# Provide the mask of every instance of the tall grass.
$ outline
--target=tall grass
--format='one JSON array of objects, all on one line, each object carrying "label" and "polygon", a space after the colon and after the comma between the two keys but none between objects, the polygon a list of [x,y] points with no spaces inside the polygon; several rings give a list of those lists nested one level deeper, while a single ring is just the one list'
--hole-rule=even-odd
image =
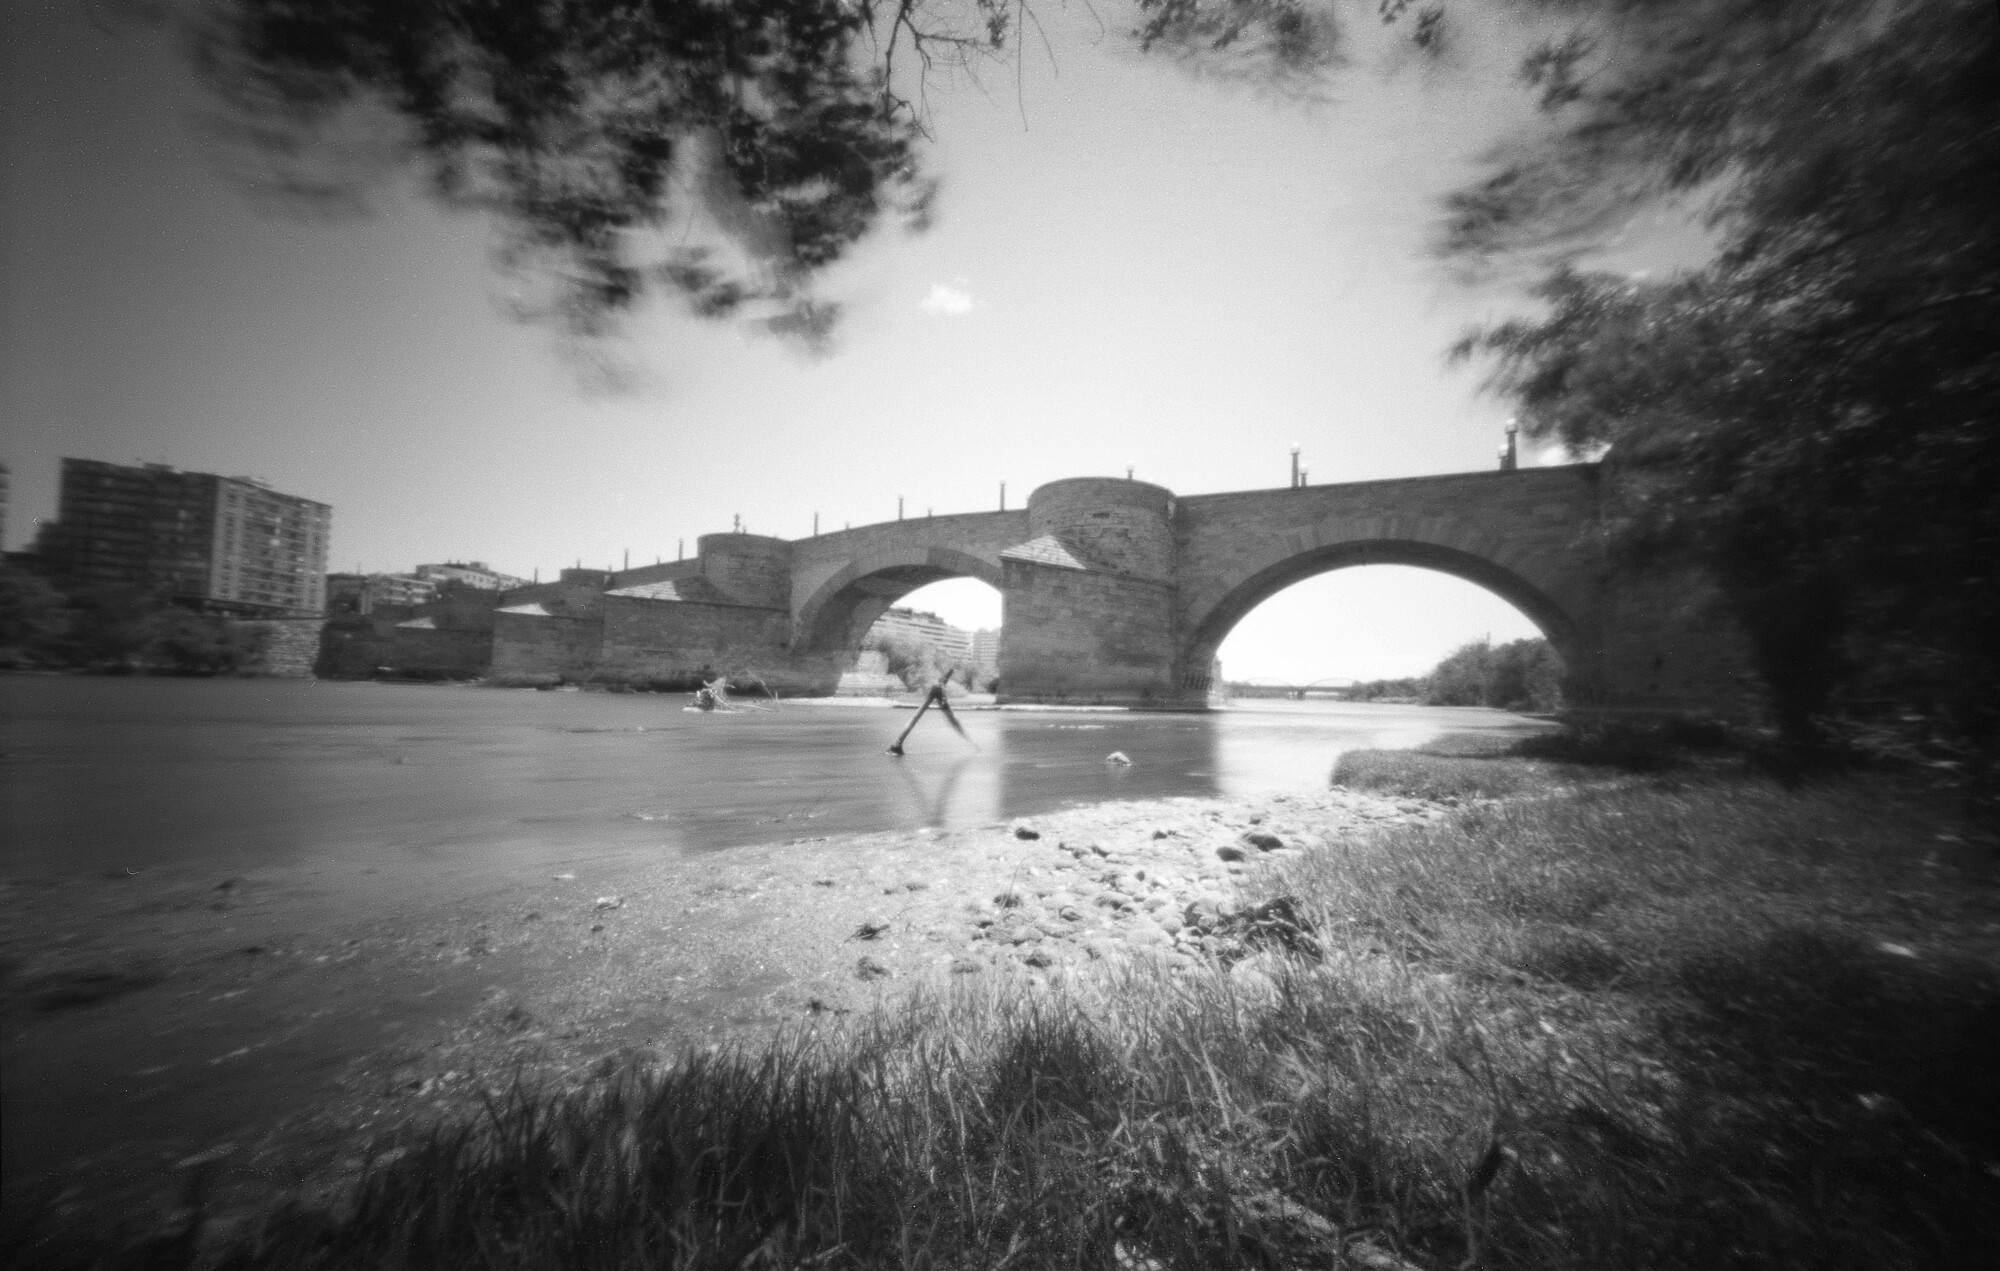
[{"label": "tall grass", "polygon": [[[513,1091],[476,1123],[439,1130],[367,1174],[339,1209],[284,1205],[208,1254],[221,1267],[672,1267],[1125,1268],[1410,1266],[1524,1268],[1987,1267],[2000,1236],[2000,1137],[1990,1079],[2000,1050],[2000,923],[1991,880],[1951,855],[1933,811],[1883,788],[1793,793],[1744,782],[1598,790],[1566,799],[1477,805],[1442,823],[1337,844],[1271,869],[1259,888],[1292,896],[1319,931],[1322,960],[1266,952],[1233,967],[1176,972],[1141,960],[1037,990],[1003,977],[926,996],[852,1026],[615,1074],[580,1094]],[[15,1248],[21,1264],[136,1265],[146,1249],[57,1250],[53,1243]]]}]

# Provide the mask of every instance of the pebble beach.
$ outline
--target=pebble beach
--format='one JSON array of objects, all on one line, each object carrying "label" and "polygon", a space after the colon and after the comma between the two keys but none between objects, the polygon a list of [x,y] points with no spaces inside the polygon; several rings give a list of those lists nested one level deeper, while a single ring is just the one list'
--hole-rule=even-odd
[{"label": "pebble beach", "polygon": [[1215,953],[1204,927],[1243,905],[1246,887],[1271,861],[1446,813],[1445,806],[1334,789],[1228,800],[1185,798],[1091,805],[975,829],[810,837],[665,860],[605,860],[535,875],[489,879],[444,903],[387,904],[365,926],[319,926],[297,880],[273,873],[222,880],[161,873],[5,891],[10,1107],[24,1094],[63,1103],[51,1130],[18,1117],[10,1135],[10,1183],[60,1189],[78,1204],[171,1205],[179,1167],[191,1158],[221,1159],[220,1187],[246,1202],[277,1187],[329,1190],[408,1129],[472,1112],[517,1081],[542,1087],[581,1084],[620,1065],[835,1022],[913,991],[982,976],[1029,993],[1117,958],[1150,957],[1192,972]]}]

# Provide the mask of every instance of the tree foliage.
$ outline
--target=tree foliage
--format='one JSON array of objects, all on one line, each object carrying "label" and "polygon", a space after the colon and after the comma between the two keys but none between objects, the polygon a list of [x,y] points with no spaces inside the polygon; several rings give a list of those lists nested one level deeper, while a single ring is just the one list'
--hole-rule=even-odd
[{"label": "tree foliage", "polygon": [[928,641],[891,634],[870,636],[863,648],[884,653],[887,672],[900,680],[909,691],[924,691],[941,682],[954,679],[969,689],[980,687],[977,682],[981,669],[977,663],[965,658],[955,658]]},{"label": "tree foliage", "polygon": [[1476,706],[1548,712],[1561,706],[1562,663],[1546,640],[1532,637],[1495,645],[1484,639],[1465,644],[1448,655],[1424,678],[1421,697],[1425,705]]},{"label": "tree foliage", "polygon": [[235,673],[254,661],[260,649],[260,639],[252,632],[222,617],[201,615],[133,587],[81,584],[60,578],[53,580],[10,564],[0,563],[0,668],[30,668],[211,676]]},{"label": "tree foliage", "polygon": [[[758,312],[772,329],[812,339],[824,335],[834,313],[810,294],[809,279],[897,210],[921,221],[933,190],[919,169],[920,113],[899,92],[898,53],[925,67],[940,57],[966,58],[1011,40],[1016,0],[979,0],[941,15],[912,0],[730,0],[726,3],[669,3],[644,0],[213,0],[188,26],[199,66],[271,164],[268,181],[318,203],[352,198],[358,176],[335,165],[347,126],[371,111],[398,127],[390,166],[417,169],[443,204],[487,214],[503,234],[502,261],[543,296],[523,310],[595,334],[655,290],[680,295],[704,317]],[[697,218],[714,232],[684,241]]]},{"label": "tree foliage", "polygon": [[[1541,316],[1475,331],[1454,352],[1495,359],[1492,387],[1517,401],[1528,434],[1606,456],[1617,500],[1609,538],[1628,566],[1668,560],[1707,566],[1746,633],[1784,733],[1809,746],[1840,698],[1886,697],[1991,762],[2000,745],[2000,485],[2000,27],[1987,0],[1547,0],[1517,11],[1558,25],[1522,59],[1520,78],[1544,108],[1544,129],[1499,150],[1482,177],[1447,199],[1437,250],[1458,264],[1543,269]],[[1141,0],[1152,21],[1142,36],[1191,57],[1237,57],[1251,34],[1272,77],[1338,61],[1349,7],[1292,0]],[[1658,282],[1578,269],[1643,211],[1674,203],[1704,215],[1720,249],[1704,266]],[[1471,0],[1411,10],[1404,0],[1381,0],[1382,21],[1407,20],[1413,42],[1438,51]]]},{"label": "tree foliage", "polygon": [[[1483,329],[1458,350],[1496,357],[1495,387],[1519,401],[1526,430],[1581,449],[1607,445],[1619,497],[1613,542],[1632,560],[1691,559],[1711,567],[1745,630],[1786,732],[1809,742],[1825,709],[1842,693],[1894,695],[1989,756],[1999,741],[2000,481],[2000,101],[2000,28],[1992,5],[1936,0],[1905,7],[1771,4],[1744,25],[1742,49],[1763,55],[1736,102],[1706,84],[1657,86],[1651,94],[1588,100],[1585,113],[1630,110],[1630,129],[1649,128],[1668,182],[1725,181],[1714,215],[1723,250],[1707,267],[1659,282],[1560,270],[1541,287],[1545,316]],[[1747,72],[1750,63],[1717,55],[1719,65]]]},{"label": "tree foliage", "polygon": [[1342,695],[1351,700],[1405,699],[1426,705],[1487,707],[1544,713],[1561,709],[1563,668],[1560,658],[1544,638],[1527,638],[1496,645],[1485,639],[1469,642],[1455,649],[1423,676],[1366,682],[1349,687]]}]

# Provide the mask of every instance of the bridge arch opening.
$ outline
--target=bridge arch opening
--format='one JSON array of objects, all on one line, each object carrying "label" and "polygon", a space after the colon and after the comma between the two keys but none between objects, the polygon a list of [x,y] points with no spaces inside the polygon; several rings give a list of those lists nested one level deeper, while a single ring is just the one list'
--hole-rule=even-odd
[{"label": "bridge arch opening", "polygon": [[809,653],[844,653],[860,649],[871,628],[894,607],[935,613],[943,622],[973,632],[965,621],[992,616],[983,626],[999,629],[1001,571],[997,564],[970,553],[932,547],[924,551],[850,563],[816,588],[800,609],[798,618],[800,646]]},{"label": "bridge arch opening", "polygon": [[[1224,681],[1316,689],[1330,694],[1347,683],[1422,677],[1460,647],[1486,639],[1496,648],[1537,636],[1548,641],[1556,666],[1537,673],[1564,682],[1579,668],[1584,651],[1578,625],[1560,606],[1518,575],[1480,556],[1430,543],[1344,543],[1303,553],[1244,578],[1197,622],[1186,647],[1188,669],[1206,668],[1219,656]],[[1545,683],[1536,704],[1548,703]]]}]

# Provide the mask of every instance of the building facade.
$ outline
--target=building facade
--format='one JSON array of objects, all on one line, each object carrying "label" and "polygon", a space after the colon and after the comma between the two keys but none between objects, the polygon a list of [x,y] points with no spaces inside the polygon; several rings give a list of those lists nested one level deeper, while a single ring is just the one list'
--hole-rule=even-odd
[{"label": "building facade", "polygon": [[976,630],[971,636],[971,660],[984,672],[993,673],[998,669],[1001,632],[998,628]]},{"label": "building facade", "polygon": [[434,588],[453,583],[482,590],[503,591],[530,585],[530,580],[504,574],[490,568],[484,562],[472,561],[467,563],[452,562],[417,565],[412,572],[414,577],[430,582]]},{"label": "building facade", "polygon": [[327,612],[335,614],[370,614],[385,606],[416,607],[434,599],[439,589],[435,582],[414,574],[373,573],[337,573],[327,575]]},{"label": "building facade", "polygon": [[886,637],[933,646],[951,662],[972,661],[974,634],[946,623],[933,613],[893,607],[876,620],[868,631],[863,647],[871,646],[876,639]]},{"label": "building facade", "polygon": [[132,467],[91,460],[64,458],[57,521],[43,527],[34,552],[45,570],[79,584],[128,587],[206,610],[258,616],[310,615],[323,612],[326,602],[326,562],[332,508],[326,504],[276,492],[257,479],[180,471],[162,463]]}]

